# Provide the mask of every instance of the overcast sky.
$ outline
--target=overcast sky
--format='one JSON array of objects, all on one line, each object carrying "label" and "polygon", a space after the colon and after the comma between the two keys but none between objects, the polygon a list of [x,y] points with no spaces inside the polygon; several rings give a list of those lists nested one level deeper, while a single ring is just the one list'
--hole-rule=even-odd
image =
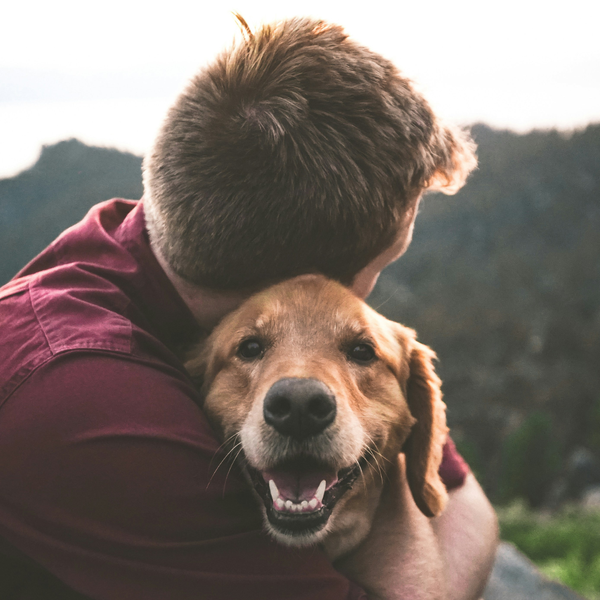
[{"label": "overcast sky", "polygon": [[239,11],[252,26],[286,16],[311,15],[341,24],[357,40],[393,60],[403,72],[413,78],[439,113],[453,122],[466,124],[478,121],[523,131],[536,127],[573,128],[600,121],[600,0],[505,0],[496,3],[479,0],[415,0],[400,2],[317,0],[296,1],[236,0],[217,2],[172,0],[160,3],[132,0],[21,0],[3,7],[0,28],[0,177],[11,175],[34,162],[42,145],[74,136],[89,144],[113,146],[143,154],[149,146],[167,108],[188,77],[231,41],[238,31],[230,11]]}]

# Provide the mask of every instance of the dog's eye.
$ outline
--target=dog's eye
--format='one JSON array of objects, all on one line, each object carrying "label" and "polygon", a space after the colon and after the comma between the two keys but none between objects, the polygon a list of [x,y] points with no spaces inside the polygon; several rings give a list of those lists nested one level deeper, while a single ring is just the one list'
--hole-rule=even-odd
[{"label": "dog's eye", "polygon": [[260,357],[262,354],[264,349],[262,344],[257,340],[253,338],[242,341],[238,348],[237,354],[242,358],[248,360]]},{"label": "dog's eye", "polygon": [[360,363],[367,363],[372,361],[375,357],[375,352],[373,347],[369,344],[365,343],[355,345],[348,353],[348,356],[350,359]]}]

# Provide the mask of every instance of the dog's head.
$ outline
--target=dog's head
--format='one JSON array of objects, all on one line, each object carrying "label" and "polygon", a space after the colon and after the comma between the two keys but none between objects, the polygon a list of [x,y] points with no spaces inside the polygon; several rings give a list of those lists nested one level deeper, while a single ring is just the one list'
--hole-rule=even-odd
[{"label": "dog's head", "polygon": [[215,429],[233,446],[241,442],[244,468],[263,504],[268,531],[286,544],[301,545],[316,543],[335,530],[338,517],[351,498],[359,496],[367,486],[381,486],[386,465],[401,451],[406,453],[407,479],[417,506],[428,516],[440,514],[447,495],[437,473],[447,430],[439,380],[432,367],[433,351],[417,342],[413,331],[382,317],[340,284],[320,276],[302,276],[260,292],[224,319],[186,364],[192,376],[201,378],[205,400],[204,408]]}]

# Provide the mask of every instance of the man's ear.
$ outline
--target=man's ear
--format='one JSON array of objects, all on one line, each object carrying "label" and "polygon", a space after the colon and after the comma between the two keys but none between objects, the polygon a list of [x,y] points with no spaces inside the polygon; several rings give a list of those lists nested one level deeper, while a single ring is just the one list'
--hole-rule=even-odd
[{"label": "man's ear", "polygon": [[426,346],[415,341],[411,341],[409,363],[410,373],[407,385],[407,400],[411,414],[416,420],[403,449],[406,456],[406,470],[408,483],[417,506],[427,517],[434,517],[441,513],[447,501],[447,492],[438,474],[448,430],[446,423],[445,411],[446,407],[442,400],[441,382],[434,370],[432,362],[436,357],[434,352]]}]

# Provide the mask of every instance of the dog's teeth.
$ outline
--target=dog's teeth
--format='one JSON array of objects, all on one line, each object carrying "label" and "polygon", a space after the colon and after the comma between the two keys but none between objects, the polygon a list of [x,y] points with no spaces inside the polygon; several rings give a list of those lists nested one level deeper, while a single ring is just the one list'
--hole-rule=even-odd
[{"label": "dog's teeth", "polygon": [[315,498],[320,502],[322,502],[326,487],[326,480],[322,480],[317,489],[315,493]]},{"label": "dog's teeth", "polygon": [[280,496],[277,487],[271,479],[269,485],[272,495],[277,494],[277,497],[273,500],[273,505],[277,510],[282,511],[293,512],[293,513],[316,509],[319,504],[322,500],[326,485],[326,481],[324,479],[320,484],[314,497],[310,501],[304,500],[300,503],[296,503],[290,500],[285,500]]},{"label": "dog's teeth", "polygon": [[274,481],[272,479],[270,480],[269,481],[269,487],[270,491],[273,501],[277,500],[280,494],[278,489]]}]

